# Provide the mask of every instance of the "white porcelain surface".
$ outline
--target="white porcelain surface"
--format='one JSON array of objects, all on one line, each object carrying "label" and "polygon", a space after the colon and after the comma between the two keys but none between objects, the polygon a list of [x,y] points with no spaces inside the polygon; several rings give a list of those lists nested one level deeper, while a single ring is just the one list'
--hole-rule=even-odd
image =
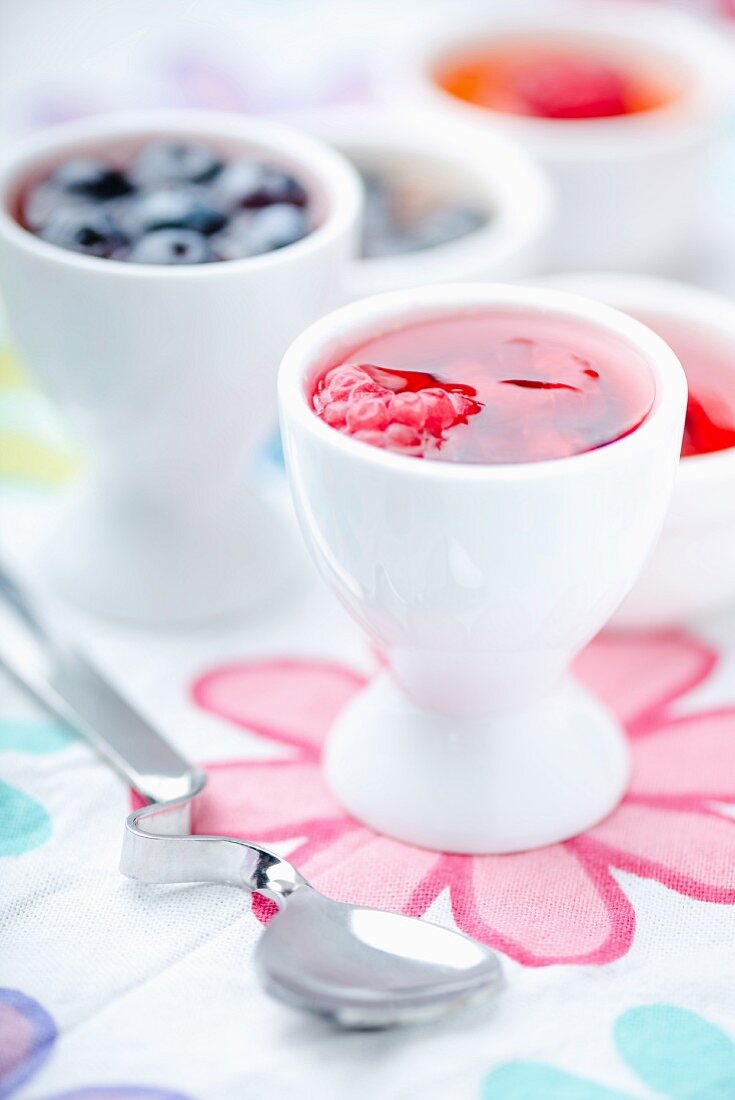
[{"label": "white porcelain surface", "polygon": [[[644,573],[615,616],[612,625],[628,628],[646,628],[677,624],[735,603],[735,448],[724,451],[684,458],[680,463],[670,509],[660,540]],[[640,319],[665,336],[669,325],[681,334],[691,334],[695,346],[697,337],[730,353],[735,375],[735,306],[728,300],[693,286],[668,280],[625,275],[582,273],[543,280],[545,284],[597,298]]]},{"label": "white porcelain surface", "polygon": [[489,211],[489,224],[459,240],[420,252],[390,257],[356,258],[350,262],[346,275],[346,297],[353,299],[385,291],[448,281],[512,280],[537,271],[544,266],[554,204],[546,176],[524,150],[502,136],[472,127],[458,119],[446,118],[439,128],[431,111],[398,111],[385,105],[335,109],[304,117],[304,126],[333,145],[361,170],[372,170],[413,186],[419,195],[423,192]]},{"label": "white porcelain surface", "polygon": [[[540,161],[555,184],[558,214],[549,248],[549,271],[585,268],[675,272],[685,262],[691,250],[696,208],[706,157],[725,119],[733,89],[733,56],[731,44],[703,21],[663,6],[641,5],[633,12],[625,3],[566,4],[557,2],[508,5],[444,32],[400,59],[393,81],[393,92],[432,108],[438,121],[444,114],[474,121],[476,125],[509,135]],[[551,120],[526,117],[475,107],[443,92],[430,77],[435,62],[465,49],[477,49],[479,42],[526,33],[600,43],[627,60],[638,55],[642,65],[659,65],[667,76],[681,72],[683,93],[667,106],[630,116],[592,120]]]},{"label": "white porcelain surface", "polygon": [[[137,620],[176,621],[230,612],[266,596],[285,576],[284,537],[241,483],[246,453],[271,426],[275,408],[275,371],[284,348],[302,328],[339,301],[341,273],[355,246],[360,202],[359,182],[351,166],[328,147],[304,135],[267,122],[208,112],[177,111],[118,114],[57,127],[8,154],[0,173],[0,274],[10,330],[22,360],[58,404],[90,449],[91,467],[87,481],[68,498],[44,560],[56,588],[90,609]],[[79,151],[124,149],[161,135],[201,138],[228,155],[250,154],[292,169],[314,195],[320,225],[307,238],[285,249],[253,259],[176,268],[98,260],[52,246],[23,229],[8,212],[8,204],[21,181]]]},{"label": "white porcelain surface", "polygon": [[418,708],[397,686],[391,675],[385,672],[341,712],[325,749],[326,780],[343,805],[369,826],[407,842],[437,850],[461,853],[512,852],[541,846],[576,835],[612,811],[626,792],[630,770],[626,736],[611,715],[588,693],[567,676],[556,689],[522,709],[492,716],[459,717]]},{"label": "white porcelain surface", "polygon": [[[604,816],[623,792],[625,769],[623,743],[587,698],[568,686],[567,669],[572,657],[605,623],[632,586],[661,528],[676,472],[686,400],[684,376],[671,350],[644,326],[599,304],[546,290],[480,284],[399,292],[354,303],[312,325],[288,350],[279,375],[279,400],[289,478],[302,529],[316,565],[350,613],[387,656],[405,722],[378,687],[345,714],[329,746],[327,779],[347,810],[393,836],[438,849],[495,852],[548,843],[576,832]],[[641,427],[623,439],[593,452],[554,461],[511,465],[467,465],[413,459],[362,444],[326,426],[311,410],[304,385],[325,357],[395,323],[494,307],[578,319],[641,351],[654,373],[657,393],[653,410]],[[576,784],[549,776],[547,798],[538,795],[541,774],[523,762],[536,752],[552,766],[556,745],[562,760],[572,752],[576,714],[588,713],[589,755],[580,761]],[[388,762],[412,760],[420,727],[426,731],[415,773],[388,780]],[[518,791],[518,800],[495,813],[490,797],[500,790]],[[446,797],[459,819],[439,818],[433,800]],[[456,753],[450,786],[443,788],[450,754]],[[479,813],[483,783],[488,795],[485,814]]]}]

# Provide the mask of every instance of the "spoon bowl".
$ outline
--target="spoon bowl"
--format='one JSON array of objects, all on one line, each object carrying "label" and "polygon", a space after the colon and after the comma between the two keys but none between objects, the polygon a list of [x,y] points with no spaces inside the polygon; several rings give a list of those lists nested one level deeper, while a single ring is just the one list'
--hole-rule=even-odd
[{"label": "spoon bowl", "polygon": [[456,932],[431,923],[370,908],[334,902],[309,887],[301,887],[290,895],[287,903],[271,921],[256,947],[255,964],[262,986],[273,997],[289,1005],[321,1015],[347,1028],[374,1029],[432,1020],[496,990],[502,980],[498,957],[484,946]]}]

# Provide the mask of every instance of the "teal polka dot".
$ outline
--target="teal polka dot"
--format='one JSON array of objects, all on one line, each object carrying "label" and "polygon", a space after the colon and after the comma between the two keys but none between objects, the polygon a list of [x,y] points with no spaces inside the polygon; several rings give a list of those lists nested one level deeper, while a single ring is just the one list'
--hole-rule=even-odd
[{"label": "teal polka dot", "polygon": [[621,1056],[634,1072],[654,1091],[674,1100],[731,1100],[735,1095],[735,1046],[728,1035],[698,1014],[670,1004],[657,1004],[632,1008],[623,1014],[615,1023],[614,1038]]},{"label": "teal polka dot", "polygon": [[[621,1058],[642,1083],[658,1097],[670,1100],[733,1100],[735,1096],[735,1044],[725,1032],[696,1013],[670,1004],[635,1006],[618,1018],[614,1026],[613,1038]],[[481,1100],[626,1100],[633,1100],[630,1094],[617,1091],[542,1063],[527,1061],[503,1063],[488,1074],[482,1085]]]},{"label": "teal polka dot", "polygon": [[21,855],[43,844],[51,835],[51,820],[47,812],[37,800],[18,789],[0,781],[0,856],[16,856]]},{"label": "teal polka dot", "polygon": [[12,720],[0,720],[0,751],[22,752],[32,755],[42,755],[54,753],[66,747],[73,739],[72,733],[57,724],[34,721]]},{"label": "teal polka dot", "polygon": [[518,1061],[503,1064],[486,1077],[481,1095],[482,1100],[631,1100],[627,1095],[607,1088],[540,1063]]}]

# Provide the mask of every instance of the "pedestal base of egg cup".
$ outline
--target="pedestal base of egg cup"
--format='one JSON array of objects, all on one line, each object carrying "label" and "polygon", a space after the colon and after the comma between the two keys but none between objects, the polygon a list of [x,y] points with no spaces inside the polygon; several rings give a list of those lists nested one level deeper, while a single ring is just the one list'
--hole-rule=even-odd
[{"label": "pedestal base of egg cup", "polygon": [[[349,612],[387,656],[388,668],[341,713],[326,744],[325,779],[343,808],[376,831],[422,847],[458,853],[503,853],[550,844],[578,834],[605,817],[624,795],[629,775],[628,749],[618,721],[568,673],[574,654],[604,626],[639,574],[663,524],[677,468],[686,401],[686,384],[680,364],[665,342],[636,321],[599,304],[558,292],[472,283],[385,294],[347,306],[312,326],[287,352],[278,381],[287,468],[300,522],[314,560]],[[643,424],[626,436],[596,450],[550,461],[477,465],[417,459],[361,443],[327,426],[310,408],[311,381],[338,350],[358,347],[373,334],[423,320],[490,309],[517,311],[521,329],[524,316],[562,317],[585,326],[651,371],[656,390],[653,406]]]},{"label": "pedestal base of egg cup", "polygon": [[92,482],[72,491],[60,505],[52,527],[37,551],[38,567],[49,586],[63,598],[88,611],[118,619],[138,622],[176,624],[214,619],[257,608],[286,590],[296,578],[297,549],[292,532],[265,503],[246,489],[229,499],[201,502],[176,515],[162,502],[146,506],[137,494],[120,499],[106,491],[104,485]]},{"label": "pedestal base of egg cup", "polygon": [[629,751],[625,735],[616,720],[594,697],[568,676],[553,691],[528,707],[504,713],[465,717],[429,712],[415,705],[396,684],[389,672],[384,672],[341,713],[326,745],[325,776],[330,789],[346,811],[374,829],[416,846],[456,853],[507,853],[556,843],[585,831],[610,813],[624,795],[629,779]]}]

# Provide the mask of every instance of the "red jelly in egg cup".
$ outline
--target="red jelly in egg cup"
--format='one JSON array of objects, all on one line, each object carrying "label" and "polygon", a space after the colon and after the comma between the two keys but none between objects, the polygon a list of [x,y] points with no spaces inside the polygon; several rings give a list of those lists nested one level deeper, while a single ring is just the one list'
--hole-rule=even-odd
[{"label": "red jelly in egg cup", "polygon": [[[685,377],[671,349],[644,326],[598,303],[549,291],[479,284],[398,292],[356,302],[314,324],[287,352],[279,376],[279,402],[290,483],[302,529],[319,570],[369,639],[385,653],[388,667],[343,712],[331,733],[325,759],[326,781],[347,811],[381,832],[428,848],[456,852],[506,852],[552,843],[576,834],[604,817],[622,797],[629,777],[625,737],[613,716],[568,674],[573,654],[605,624],[636,579],[661,529],[676,471],[686,403]],[[548,402],[553,389],[507,385],[508,403],[493,416],[487,402],[512,377],[498,371],[494,390],[478,365],[468,383],[460,361],[452,377],[445,371],[447,346],[456,346],[458,362],[468,349],[463,331],[478,319],[496,331],[496,348],[512,339],[561,342],[564,363],[544,379],[570,386],[596,365],[609,388],[603,407],[622,401],[603,438],[597,436],[599,391],[579,385],[564,392],[566,410],[573,397],[582,434],[565,453],[551,423],[546,458],[533,455],[532,439],[509,454],[523,432],[523,419],[509,424],[510,400],[531,411],[534,396]],[[385,403],[388,417],[381,427],[347,423],[357,397]],[[413,392],[428,398],[421,416],[406,414],[397,398]],[[360,438],[360,431],[388,434],[397,423],[413,431],[415,439]],[[400,384],[411,370],[433,375],[413,390]],[[470,456],[464,444],[449,458],[453,435],[480,442]],[[327,410],[346,395],[349,401],[330,426]],[[369,382],[349,374],[367,360]],[[455,417],[451,422],[443,397],[449,397]],[[525,348],[524,369],[534,374]],[[580,359],[571,376],[570,355]]]}]

